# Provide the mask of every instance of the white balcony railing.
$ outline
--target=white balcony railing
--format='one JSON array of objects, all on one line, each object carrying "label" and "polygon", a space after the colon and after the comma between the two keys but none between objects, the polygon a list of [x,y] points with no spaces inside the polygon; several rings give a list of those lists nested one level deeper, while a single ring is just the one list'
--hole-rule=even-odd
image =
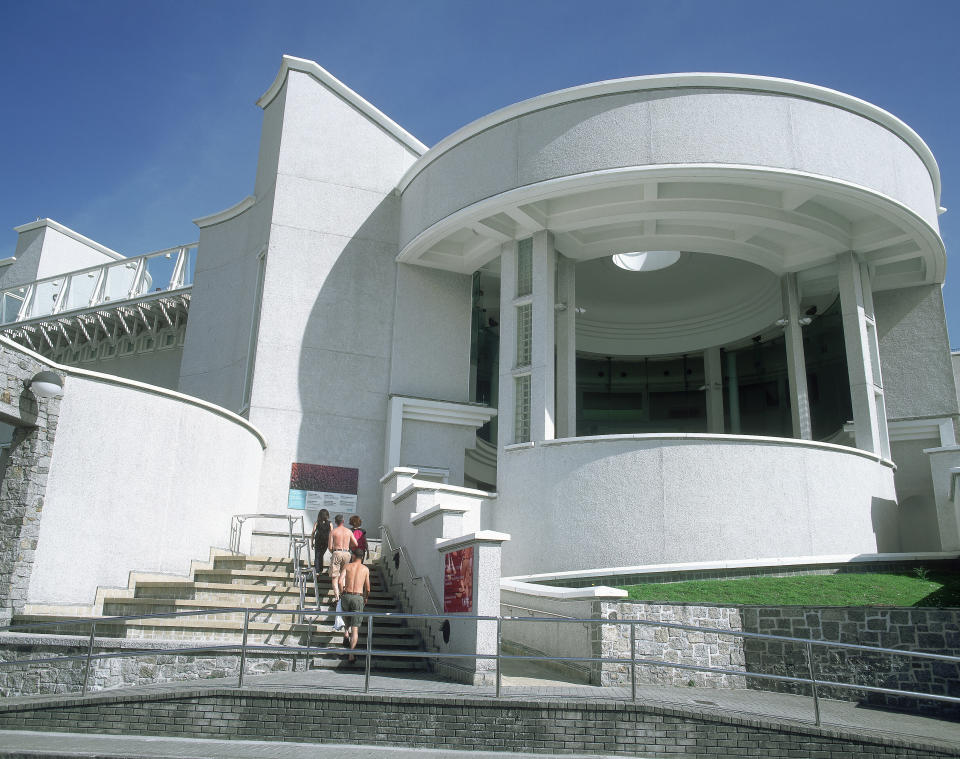
[{"label": "white balcony railing", "polygon": [[155,293],[174,291],[192,286],[196,261],[197,242],[46,278],[0,291],[0,324],[10,324],[142,297]]}]

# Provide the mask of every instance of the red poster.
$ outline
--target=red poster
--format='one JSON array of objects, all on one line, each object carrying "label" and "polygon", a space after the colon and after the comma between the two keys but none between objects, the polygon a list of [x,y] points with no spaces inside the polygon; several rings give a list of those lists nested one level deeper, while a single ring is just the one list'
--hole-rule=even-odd
[{"label": "red poster", "polygon": [[473,546],[462,549],[445,554],[444,589],[444,613],[468,612],[472,611],[473,569]]}]

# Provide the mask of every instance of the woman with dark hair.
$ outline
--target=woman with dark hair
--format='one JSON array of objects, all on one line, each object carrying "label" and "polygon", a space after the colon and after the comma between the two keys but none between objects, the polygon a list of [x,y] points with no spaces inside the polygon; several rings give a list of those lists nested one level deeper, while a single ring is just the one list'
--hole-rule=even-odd
[{"label": "woman with dark hair", "polygon": [[331,524],[329,518],[329,512],[325,509],[321,509],[319,513],[310,537],[313,547],[315,560],[314,565],[317,576],[323,573],[324,564],[323,559],[328,547],[329,536],[331,529]]}]

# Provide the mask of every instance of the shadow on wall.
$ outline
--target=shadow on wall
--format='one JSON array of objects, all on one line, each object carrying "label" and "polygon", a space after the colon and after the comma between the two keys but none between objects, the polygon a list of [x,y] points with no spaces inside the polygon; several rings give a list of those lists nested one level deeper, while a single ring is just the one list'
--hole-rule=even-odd
[{"label": "shadow on wall", "polygon": [[922,495],[913,495],[904,499],[899,507],[899,527],[901,538],[900,551],[941,551],[941,544],[939,538],[939,525],[937,519],[936,505],[932,496]]},{"label": "shadow on wall", "polygon": [[897,501],[873,497],[871,504],[871,512],[872,526],[876,537],[877,553],[894,553],[900,551],[899,508]]},{"label": "shadow on wall", "polygon": [[386,414],[389,385],[396,271],[398,207],[395,197],[385,197],[344,245],[344,235],[296,231],[304,236],[302,258],[309,261],[310,268],[299,273],[303,288],[316,287],[317,295],[302,337],[299,360],[298,387],[302,413],[296,453],[298,462],[359,468],[358,511],[370,527],[379,521],[380,507],[380,477],[383,469]]}]

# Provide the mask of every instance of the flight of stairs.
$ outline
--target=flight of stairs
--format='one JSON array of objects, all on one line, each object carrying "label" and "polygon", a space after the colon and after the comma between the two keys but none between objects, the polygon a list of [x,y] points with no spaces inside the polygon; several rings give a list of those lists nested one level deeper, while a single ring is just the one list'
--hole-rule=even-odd
[{"label": "flight of stairs", "polygon": [[[296,610],[299,606],[299,590],[295,581],[293,564],[290,558],[222,554],[211,556],[213,561],[193,568],[191,578],[134,578],[130,588],[101,591],[102,617],[97,616],[97,638],[110,637],[220,644],[240,643],[243,636],[243,607],[254,608],[248,624],[248,643],[337,648],[344,652],[311,654],[309,664],[312,669],[347,666],[342,633],[333,630],[334,615],[318,615],[312,582],[308,582],[305,615],[277,614],[274,610]],[[373,649],[397,651],[422,651],[421,636],[401,619],[376,617],[373,624]],[[376,565],[370,565],[371,593],[365,610],[373,612],[400,612],[394,600],[385,587]],[[415,657],[373,657],[372,667],[379,670],[426,670],[426,659]],[[59,620],[54,613],[20,614],[14,621],[21,631],[30,631],[29,624]],[[36,626],[32,631],[66,634],[88,634],[89,626],[64,622],[54,628]],[[109,621],[110,616],[161,614],[185,611],[209,612],[191,616]],[[319,577],[321,611],[333,611],[333,599],[329,576]],[[367,646],[366,623],[361,628],[356,651],[362,652]]]}]

